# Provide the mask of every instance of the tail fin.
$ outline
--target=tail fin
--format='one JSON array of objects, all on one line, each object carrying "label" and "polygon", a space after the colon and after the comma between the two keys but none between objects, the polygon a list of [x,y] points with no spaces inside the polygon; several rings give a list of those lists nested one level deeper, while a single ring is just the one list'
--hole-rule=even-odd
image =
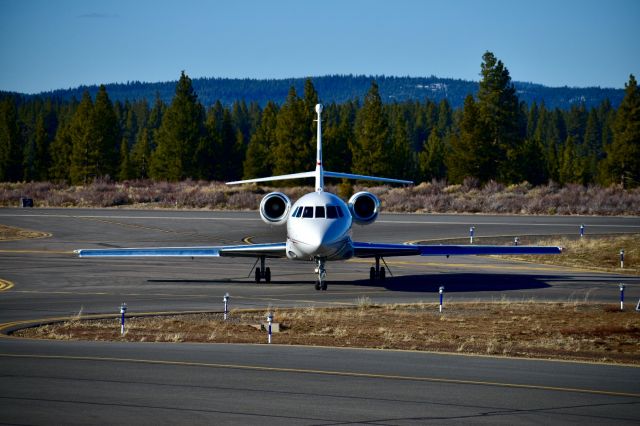
[{"label": "tail fin", "polygon": [[323,108],[322,104],[317,104],[315,108],[317,115],[317,147],[316,166],[315,171],[305,172],[260,178],[236,181],[231,182],[227,182],[228,185],[250,183],[296,179],[314,177],[316,191],[324,191],[324,177],[342,178],[385,182],[405,184],[413,184],[412,181],[362,175],[324,171],[322,161],[322,138],[321,115]]}]

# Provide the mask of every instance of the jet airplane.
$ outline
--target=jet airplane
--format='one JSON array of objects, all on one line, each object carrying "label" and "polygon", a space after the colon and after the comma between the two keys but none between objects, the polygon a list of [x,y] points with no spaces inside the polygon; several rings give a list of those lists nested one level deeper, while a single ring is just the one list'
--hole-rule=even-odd
[{"label": "jet airplane", "polygon": [[304,195],[294,203],[282,192],[272,192],[263,197],[259,207],[260,216],[265,223],[272,225],[286,225],[287,232],[286,241],[273,243],[217,246],[101,249],[84,249],[75,251],[80,258],[97,257],[251,257],[259,259],[260,266],[255,268],[255,282],[271,282],[271,268],[266,266],[266,258],[282,258],[315,262],[315,290],[327,290],[326,262],[354,258],[370,258],[376,261],[370,269],[370,281],[385,280],[387,271],[380,263],[385,257],[402,256],[437,256],[515,254],[560,254],[562,247],[546,246],[447,245],[396,244],[352,241],[352,224],[367,225],[374,223],[380,212],[380,201],[373,193],[362,191],[355,194],[345,203],[340,197],[325,191],[324,178],[342,178],[412,185],[411,181],[328,171],[324,170],[322,160],[322,105],[318,104],[315,108],[317,115],[317,150],[315,170],[306,172],[229,182],[230,185],[315,177],[315,191]]}]

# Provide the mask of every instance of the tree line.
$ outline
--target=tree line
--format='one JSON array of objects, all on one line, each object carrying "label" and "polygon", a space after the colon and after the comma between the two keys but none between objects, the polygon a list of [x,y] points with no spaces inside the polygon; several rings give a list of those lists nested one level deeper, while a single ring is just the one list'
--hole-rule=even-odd
[{"label": "tree line", "polygon": [[[467,96],[462,107],[453,109],[447,99],[398,102],[384,105],[377,83],[372,81],[365,98],[325,105],[323,116],[324,166],[330,170],[403,178],[416,181],[447,180],[453,184],[472,179],[482,183],[492,180],[507,184],[525,181],[535,185],[547,182],[634,186],[640,185],[640,94],[633,74],[625,85],[625,96],[616,110],[607,99],[589,110],[582,104],[563,110],[520,100],[506,66],[489,51],[483,57],[478,92]],[[146,179],[177,181],[186,179],[209,180],[231,180],[297,172],[312,169],[315,162],[315,105],[320,98],[311,80],[307,78],[301,95],[292,85],[282,105],[269,100],[263,108],[256,102],[236,101],[226,107],[219,100],[207,108],[200,102],[189,77],[182,71],[172,102],[167,104],[158,97],[151,105],[145,100],[130,102],[111,101],[105,87],[101,85],[94,98],[86,91],[80,100],[63,101],[53,98],[24,98],[10,94],[0,99],[0,181],[66,181],[72,184],[84,184],[98,178],[119,180]]]}]

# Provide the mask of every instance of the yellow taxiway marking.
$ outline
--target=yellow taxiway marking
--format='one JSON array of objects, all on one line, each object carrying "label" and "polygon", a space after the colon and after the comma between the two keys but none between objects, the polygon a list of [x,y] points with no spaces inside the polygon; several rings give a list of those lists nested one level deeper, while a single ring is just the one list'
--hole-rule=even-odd
[{"label": "yellow taxiway marking", "polygon": [[12,354],[0,353],[0,357],[9,358],[24,358],[81,361],[146,364],[153,365],[176,366],[240,370],[266,372],[302,374],[309,374],[327,376],[347,377],[406,381],[440,383],[463,385],[488,386],[506,388],[563,392],[635,398],[640,398],[640,393],[608,391],[594,389],[565,387],[486,381],[457,379],[436,377],[399,375],[373,373],[295,368],[274,367],[255,365],[172,361],[126,358],[78,356],[68,356],[25,354]]},{"label": "yellow taxiway marking", "polygon": [[0,253],[12,254],[10,253],[19,254],[70,254],[68,255],[74,254],[73,251],[51,250],[32,250],[12,249],[1,249]]},{"label": "yellow taxiway marking", "polygon": [[10,281],[2,279],[0,279],[0,292],[8,290],[14,287],[14,283]]}]

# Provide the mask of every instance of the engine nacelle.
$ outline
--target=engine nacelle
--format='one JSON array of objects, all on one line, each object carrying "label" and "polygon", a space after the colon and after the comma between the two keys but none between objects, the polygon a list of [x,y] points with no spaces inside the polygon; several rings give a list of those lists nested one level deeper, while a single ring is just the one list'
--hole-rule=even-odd
[{"label": "engine nacelle", "polygon": [[380,208],[380,201],[374,194],[363,191],[355,194],[348,200],[348,206],[354,221],[360,225],[365,225],[373,223],[377,219]]},{"label": "engine nacelle", "polygon": [[262,200],[260,204],[260,216],[265,223],[273,225],[281,225],[286,223],[291,206],[291,201],[285,194],[278,192],[273,192],[266,195]]}]

